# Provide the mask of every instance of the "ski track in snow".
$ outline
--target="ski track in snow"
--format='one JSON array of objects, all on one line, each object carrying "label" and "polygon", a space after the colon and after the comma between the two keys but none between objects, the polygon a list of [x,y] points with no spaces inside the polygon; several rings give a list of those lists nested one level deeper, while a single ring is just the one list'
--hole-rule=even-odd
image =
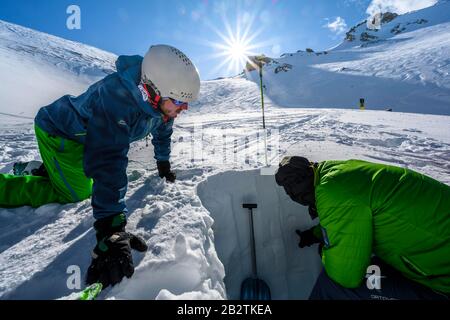
[{"label": "ski track in snow", "polygon": [[[145,140],[134,143],[130,149],[129,180],[127,203],[129,210],[128,229],[144,237],[150,249],[144,254],[134,253],[136,268],[135,275],[111,289],[104,290],[100,297],[107,299],[226,299],[227,295],[224,280],[226,272],[215,248],[224,245],[215,242],[213,218],[219,212],[210,213],[203,204],[205,192],[198,194],[197,187],[218,174],[261,168],[264,164],[263,148],[257,133],[261,133],[261,115],[258,97],[259,88],[253,83],[242,78],[202,82],[202,98],[176,121],[172,144],[172,163],[178,177],[177,183],[169,184],[157,177],[152,147],[145,147]],[[302,155],[314,160],[358,158],[408,167],[431,176],[445,183],[450,183],[450,140],[449,131],[450,117],[389,112],[334,109],[281,109],[267,98],[266,120],[269,131],[279,130],[280,144],[276,144],[271,134],[267,137],[273,154],[277,146],[281,155],[288,154]],[[90,251],[94,245],[90,200],[74,204],[50,204],[37,209],[26,207],[14,209],[0,209],[0,275],[0,298],[5,299],[25,299],[29,298],[52,299],[68,296],[73,292],[66,287],[68,265],[78,265],[84,275],[90,261]],[[5,174],[11,170],[13,162],[39,159],[31,121],[0,114],[0,171]],[[198,149],[191,149],[201,136],[204,144]],[[272,165],[277,165],[279,159],[276,155],[270,159]],[[225,132],[231,143],[221,139]],[[190,161],[193,152],[195,161]]]},{"label": "ski track in snow", "polygon": [[[133,253],[136,269],[133,277],[103,291],[98,299],[215,299],[238,298],[240,282],[250,274],[248,216],[241,208],[242,201],[254,201],[260,205],[255,212],[255,232],[259,275],[270,284],[274,299],[305,299],[321,269],[315,247],[298,250],[293,230],[310,228],[312,222],[303,207],[294,204],[274,182],[273,176],[261,176],[258,169],[265,165],[260,99],[259,78],[255,71],[242,77],[202,82],[200,99],[176,120],[172,140],[172,165],[179,179],[173,184],[165,183],[157,174],[152,145],[142,141],[132,143],[129,153],[127,205],[129,210],[128,230],[142,236],[150,247],[146,253]],[[264,68],[265,101],[269,163],[276,168],[283,155],[302,155],[314,161],[353,158],[407,167],[450,185],[450,116],[365,110],[328,109],[323,107],[352,107],[364,96],[368,108],[425,113],[448,114],[450,59],[449,24],[447,3],[398,17],[378,32],[380,40],[370,44],[344,43],[325,54],[301,52],[287,55]],[[0,173],[11,173],[14,162],[40,159],[33,128],[33,117],[39,108],[64,94],[80,94],[91,84],[114,70],[115,55],[91,47],[5,22],[0,21],[0,65],[2,84],[0,90]],[[90,199],[76,204],[49,204],[36,209],[28,207],[0,210],[0,299],[72,299],[78,290],[67,287],[68,266],[78,265],[84,277],[90,262],[90,252],[95,244]],[[288,62],[293,68],[275,74],[275,67]],[[399,24],[407,31],[393,37],[390,30]],[[424,17],[431,23],[422,25],[412,22]],[[355,33],[365,32],[365,26],[359,26]]]}]

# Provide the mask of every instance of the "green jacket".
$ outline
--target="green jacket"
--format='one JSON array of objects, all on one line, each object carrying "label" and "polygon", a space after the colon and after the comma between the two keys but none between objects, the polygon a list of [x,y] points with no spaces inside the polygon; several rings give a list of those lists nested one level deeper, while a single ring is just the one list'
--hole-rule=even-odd
[{"label": "green jacket", "polygon": [[315,170],[315,185],[316,205],[325,242],[325,246],[322,255],[322,261],[327,273],[334,281],[347,288],[356,288],[362,284],[373,253],[398,270],[406,277],[441,292],[450,293],[450,187],[431,178],[408,169],[356,160],[346,161],[323,161]]}]

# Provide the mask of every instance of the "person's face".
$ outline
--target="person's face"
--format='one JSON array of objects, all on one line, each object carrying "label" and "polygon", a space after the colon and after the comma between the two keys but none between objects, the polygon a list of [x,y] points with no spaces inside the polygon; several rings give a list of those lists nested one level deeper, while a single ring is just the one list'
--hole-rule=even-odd
[{"label": "person's face", "polygon": [[182,105],[177,105],[169,98],[165,99],[164,99],[161,105],[161,109],[164,114],[170,118],[175,118],[179,115],[181,111],[187,109],[187,103],[186,103]]}]

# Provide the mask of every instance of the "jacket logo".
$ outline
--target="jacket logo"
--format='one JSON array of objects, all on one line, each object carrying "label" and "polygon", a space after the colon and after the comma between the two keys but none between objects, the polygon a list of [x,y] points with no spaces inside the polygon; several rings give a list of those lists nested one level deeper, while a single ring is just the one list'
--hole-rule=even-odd
[{"label": "jacket logo", "polygon": [[122,119],[117,122],[117,123],[122,126],[127,126],[127,122],[126,124],[125,120]]},{"label": "jacket logo", "polygon": [[147,93],[145,89],[142,85],[143,84],[139,84],[138,87],[142,95],[144,101],[148,101],[149,98]]}]

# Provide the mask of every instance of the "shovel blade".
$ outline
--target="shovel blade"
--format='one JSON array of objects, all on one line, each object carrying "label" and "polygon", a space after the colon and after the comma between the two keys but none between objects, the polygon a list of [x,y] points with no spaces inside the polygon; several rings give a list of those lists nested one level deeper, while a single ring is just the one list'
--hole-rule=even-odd
[{"label": "shovel blade", "polygon": [[269,287],[263,280],[256,278],[248,278],[243,281],[241,288],[241,293],[240,300],[271,300],[271,295]]}]

